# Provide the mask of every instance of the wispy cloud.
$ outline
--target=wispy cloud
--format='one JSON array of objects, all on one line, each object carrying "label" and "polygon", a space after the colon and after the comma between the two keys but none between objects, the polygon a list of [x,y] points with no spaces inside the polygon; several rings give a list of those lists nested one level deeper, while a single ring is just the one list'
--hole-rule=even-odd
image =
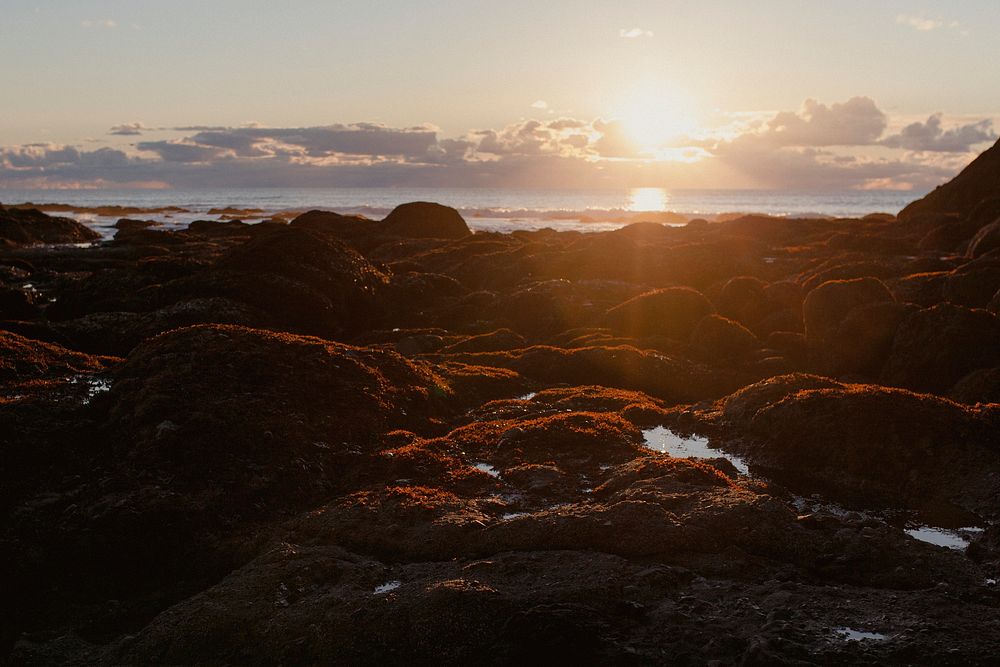
[{"label": "wispy cloud", "polygon": [[144,126],[141,122],[134,122],[117,125],[109,129],[108,134],[120,136],[135,136],[140,135],[145,131],[155,129]]},{"label": "wispy cloud", "polygon": [[549,105],[546,101],[540,99],[533,102],[530,106],[535,109],[544,110],[548,109]]},{"label": "wispy cloud", "polygon": [[88,29],[94,28],[113,29],[118,27],[117,21],[110,19],[86,19],[80,22],[82,27]]},{"label": "wispy cloud", "polygon": [[949,21],[939,18],[932,18],[922,14],[899,14],[896,19],[897,24],[906,26],[921,32],[928,32],[944,28],[957,32],[963,36],[969,36],[969,31],[963,28],[960,22],[954,20]]},{"label": "wispy cloud", "polygon": [[654,36],[654,32],[650,30],[638,27],[634,27],[632,28],[623,28],[619,30],[619,37],[627,39],[646,38],[650,38]]}]

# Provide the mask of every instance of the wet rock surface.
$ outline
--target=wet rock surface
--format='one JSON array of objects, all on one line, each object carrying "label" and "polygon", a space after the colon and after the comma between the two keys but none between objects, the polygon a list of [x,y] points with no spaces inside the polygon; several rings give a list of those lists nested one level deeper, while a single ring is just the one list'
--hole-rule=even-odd
[{"label": "wet rock surface", "polygon": [[[0,654],[10,664],[502,664],[576,661],[585,664],[989,664],[1000,651],[1000,547],[999,356],[991,205],[954,200],[980,187],[964,186],[895,217],[794,221],[756,216],[678,228],[643,222],[608,233],[532,232],[471,234],[455,209],[424,203],[402,206],[383,222],[313,210],[288,223],[202,222],[168,233],[145,221],[123,220],[114,241],[86,248],[16,242],[0,248],[0,493],[3,608]],[[19,210],[40,230],[63,225]]]}]

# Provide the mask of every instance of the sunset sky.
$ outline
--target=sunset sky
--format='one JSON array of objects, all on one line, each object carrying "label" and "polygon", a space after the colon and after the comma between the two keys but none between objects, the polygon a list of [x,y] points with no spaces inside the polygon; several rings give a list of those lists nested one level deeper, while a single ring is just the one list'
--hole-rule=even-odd
[{"label": "sunset sky", "polygon": [[128,2],[3,0],[0,24],[0,187],[382,186],[765,188],[796,190],[886,188],[924,190],[946,179],[994,140],[1000,115],[1000,4],[994,0],[951,2],[813,2],[794,0],[672,2],[663,0],[542,2],[465,0]]}]

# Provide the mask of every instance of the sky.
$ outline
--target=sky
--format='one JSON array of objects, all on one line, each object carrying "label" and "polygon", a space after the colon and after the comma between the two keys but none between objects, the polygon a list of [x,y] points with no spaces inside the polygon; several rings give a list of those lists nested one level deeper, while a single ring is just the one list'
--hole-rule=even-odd
[{"label": "sky", "polygon": [[794,190],[927,189],[945,180],[995,140],[1000,114],[1000,2],[985,0],[938,2],[840,0],[836,3],[805,0],[712,1],[637,0],[550,2],[460,0],[197,1],[0,0],[0,187],[101,188],[139,187],[390,186],[757,188]]}]

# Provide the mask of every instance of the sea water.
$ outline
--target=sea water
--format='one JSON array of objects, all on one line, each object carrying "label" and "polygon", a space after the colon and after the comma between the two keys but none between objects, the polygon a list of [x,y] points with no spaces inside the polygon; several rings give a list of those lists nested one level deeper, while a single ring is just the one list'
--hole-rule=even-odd
[{"label": "sea water", "polygon": [[[645,188],[606,190],[575,190],[460,188],[259,188],[253,189],[149,190],[0,190],[0,203],[55,203],[86,207],[117,205],[145,209],[175,206],[185,210],[176,212],[132,214],[126,217],[157,220],[167,228],[180,228],[197,219],[219,219],[208,211],[228,207],[261,209],[255,219],[316,209],[321,209],[381,219],[399,204],[412,201],[433,201],[457,208],[474,231],[506,231],[551,228],[561,230],[604,231],[642,220],[681,224],[692,218],[718,219],[739,214],[754,213],[788,217],[858,217],[875,212],[895,213],[925,193],[877,190],[838,192],[794,192],[751,190],[671,190],[663,188]],[[119,216],[98,216],[85,212],[52,213],[77,218],[110,238],[115,231],[113,226]]]}]

